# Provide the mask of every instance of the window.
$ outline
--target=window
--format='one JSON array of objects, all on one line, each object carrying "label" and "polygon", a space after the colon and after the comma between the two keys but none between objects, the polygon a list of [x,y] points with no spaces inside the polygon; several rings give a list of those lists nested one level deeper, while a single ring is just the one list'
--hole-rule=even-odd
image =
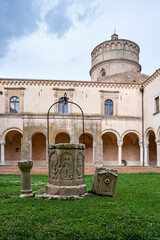
[{"label": "window", "polygon": [[61,114],[68,114],[68,103],[64,102],[64,98],[60,98],[58,102],[59,102],[58,105],[58,113]]},{"label": "window", "polygon": [[159,107],[159,97],[156,97],[155,100],[155,108],[156,112],[159,112],[160,108]]},{"label": "window", "polygon": [[11,114],[15,114],[19,113],[19,98],[15,96],[11,98],[10,99],[10,112]]},{"label": "window", "polygon": [[105,116],[113,116],[113,101],[109,99],[108,98],[105,102],[105,110],[104,113],[105,111]]},{"label": "window", "polygon": [[101,73],[102,77],[106,76],[106,71],[104,69]]}]

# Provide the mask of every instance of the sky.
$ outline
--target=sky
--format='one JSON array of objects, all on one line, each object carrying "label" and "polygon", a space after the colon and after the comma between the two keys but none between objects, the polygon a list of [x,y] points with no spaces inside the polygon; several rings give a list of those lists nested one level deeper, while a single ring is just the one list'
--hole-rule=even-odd
[{"label": "sky", "polygon": [[119,39],[127,39],[136,42],[140,48],[140,63],[142,66],[142,73],[152,75],[156,70],[160,68],[160,32],[159,28],[160,18],[160,0],[78,0],[0,0],[0,78],[20,78],[43,79],[68,80],[90,81],[89,71],[91,67],[91,52],[100,42],[110,40],[115,28]]}]

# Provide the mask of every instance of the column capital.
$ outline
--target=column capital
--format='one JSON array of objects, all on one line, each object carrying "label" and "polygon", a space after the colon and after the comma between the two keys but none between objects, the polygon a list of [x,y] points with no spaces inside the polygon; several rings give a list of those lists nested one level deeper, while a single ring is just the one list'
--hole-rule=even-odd
[{"label": "column capital", "polygon": [[5,140],[0,140],[0,144],[3,145],[5,145],[6,141],[5,143]]},{"label": "column capital", "polygon": [[148,142],[145,142],[144,145],[145,148],[147,148],[149,144]]},{"label": "column capital", "polygon": [[122,147],[123,143],[123,140],[117,140],[117,143],[118,147]]},{"label": "column capital", "polygon": [[155,144],[160,145],[160,139],[154,141],[157,143]]}]

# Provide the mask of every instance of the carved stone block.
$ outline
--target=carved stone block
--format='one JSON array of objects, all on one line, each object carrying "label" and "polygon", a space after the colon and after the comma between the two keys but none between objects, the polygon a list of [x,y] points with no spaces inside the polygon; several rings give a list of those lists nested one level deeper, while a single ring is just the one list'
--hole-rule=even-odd
[{"label": "carved stone block", "polygon": [[71,196],[75,195],[76,196],[85,194],[86,190],[86,186],[84,183],[84,145],[82,144],[74,144],[64,143],[62,144],[53,144],[49,146],[49,182],[46,187],[46,195],[54,195]]},{"label": "carved stone block", "polygon": [[100,195],[109,196],[115,196],[116,182],[117,184],[118,171],[116,170],[103,168],[99,168],[97,167],[95,171],[93,183],[92,188],[92,192]]},{"label": "carved stone block", "polygon": [[20,161],[18,162],[18,166],[21,171],[22,183],[22,188],[20,196],[21,198],[28,197],[32,197],[33,195],[31,187],[30,176],[30,170],[32,169],[33,165],[33,161],[29,160],[23,160],[25,161]]}]

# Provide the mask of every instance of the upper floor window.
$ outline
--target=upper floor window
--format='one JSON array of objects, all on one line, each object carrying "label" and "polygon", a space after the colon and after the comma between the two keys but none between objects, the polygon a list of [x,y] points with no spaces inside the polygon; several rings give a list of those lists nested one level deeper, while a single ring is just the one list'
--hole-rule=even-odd
[{"label": "upper floor window", "polygon": [[103,107],[105,107],[105,111],[103,112],[105,112],[105,116],[113,116],[113,101],[109,99],[108,98],[105,102],[105,106]]},{"label": "upper floor window", "polygon": [[19,98],[15,96],[11,98],[10,99],[10,112],[11,114],[15,114],[19,113]]},{"label": "upper floor window", "polygon": [[159,112],[160,108],[159,107],[159,96],[155,98],[155,108],[156,112]]},{"label": "upper floor window", "polygon": [[101,76],[104,77],[106,76],[106,72],[105,69],[102,69],[101,72]]},{"label": "upper floor window", "polygon": [[58,113],[61,114],[68,114],[68,103],[65,102],[63,97],[61,98],[60,98],[58,102],[59,102],[58,105]]}]

